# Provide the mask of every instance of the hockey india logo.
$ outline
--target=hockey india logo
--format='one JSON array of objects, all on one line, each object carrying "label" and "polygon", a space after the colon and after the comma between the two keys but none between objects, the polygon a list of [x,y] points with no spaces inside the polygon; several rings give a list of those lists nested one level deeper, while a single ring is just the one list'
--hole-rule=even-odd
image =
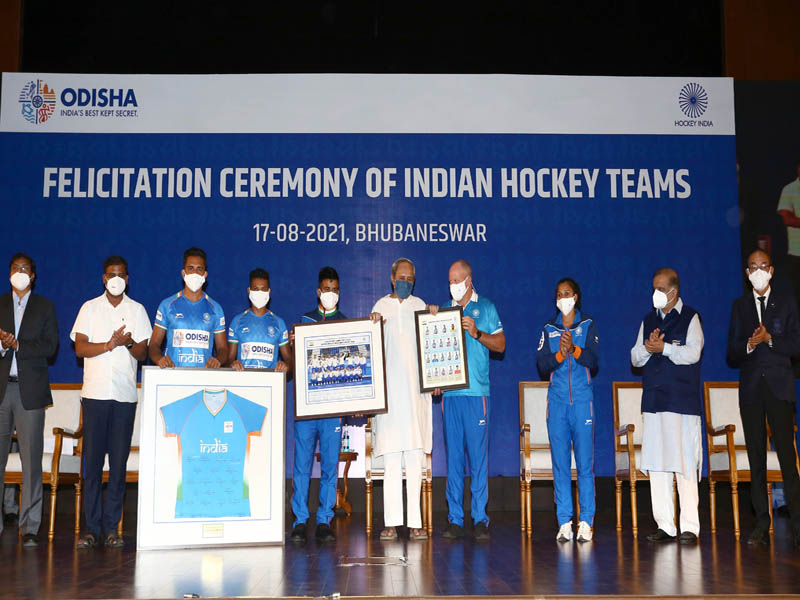
[{"label": "hockey india logo", "polygon": [[31,124],[38,124],[43,123],[48,120],[55,114],[56,100],[56,92],[41,80],[30,80],[22,89],[19,96],[20,109],[22,117]]},{"label": "hockey india logo", "polygon": [[679,106],[684,114],[691,119],[696,119],[704,114],[709,104],[708,95],[704,88],[700,85],[696,83],[688,83],[681,89],[678,99]]}]

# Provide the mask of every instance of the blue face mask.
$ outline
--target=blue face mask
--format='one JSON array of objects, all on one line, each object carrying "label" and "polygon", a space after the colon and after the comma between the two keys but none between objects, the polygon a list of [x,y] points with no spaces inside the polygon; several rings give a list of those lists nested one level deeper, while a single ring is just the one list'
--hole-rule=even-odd
[{"label": "blue face mask", "polygon": [[414,285],[414,283],[403,280],[395,280],[395,292],[397,296],[401,299],[406,299],[411,295]]}]

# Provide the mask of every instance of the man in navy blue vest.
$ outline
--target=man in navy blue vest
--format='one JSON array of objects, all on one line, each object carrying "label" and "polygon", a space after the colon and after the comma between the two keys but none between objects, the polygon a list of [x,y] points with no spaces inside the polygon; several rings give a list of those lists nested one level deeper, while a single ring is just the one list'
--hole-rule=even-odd
[{"label": "man in navy blue vest", "polygon": [[632,366],[642,369],[643,383],[642,405],[643,421],[642,448],[640,470],[649,475],[653,513],[658,529],[646,538],[652,542],[667,542],[676,540],[677,530],[675,523],[672,488],[673,474],[676,478],[680,502],[680,544],[695,544],[699,533],[698,484],[702,455],[701,426],[700,365],[704,338],[699,314],[680,299],[680,279],[672,268],[659,268],[653,276],[653,309],[644,316],[635,345],[631,350]]},{"label": "man in navy blue vest", "polygon": [[792,526],[795,546],[800,548],[800,480],[798,476],[797,455],[794,444],[795,396],[791,357],[800,354],[800,325],[795,297],[771,289],[770,282],[774,270],[769,254],[761,250],[756,250],[748,256],[746,272],[754,290],[737,299],[733,304],[728,339],[727,357],[730,364],[740,368],[739,403],[751,475],[751,496],[757,524],[748,539],[748,545],[769,543],[768,531],[771,523],[766,485],[766,452],[767,444],[765,423],[768,418],[785,485],[784,490]]}]

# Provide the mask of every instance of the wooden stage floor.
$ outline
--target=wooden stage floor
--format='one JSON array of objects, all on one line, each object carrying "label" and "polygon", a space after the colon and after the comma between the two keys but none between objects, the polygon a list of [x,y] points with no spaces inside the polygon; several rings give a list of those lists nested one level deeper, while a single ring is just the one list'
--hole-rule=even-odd
[{"label": "wooden stage floor", "polygon": [[[55,543],[42,543],[36,550],[23,549],[18,543],[16,527],[6,528],[0,540],[0,589],[4,598],[180,598],[185,595],[258,597],[329,596],[337,592],[343,596],[511,596],[600,595],[623,596],[678,595],[682,596],[785,595],[800,592],[800,551],[792,547],[787,519],[777,517],[773,543],[770,547],[751,548],[734,540],[729,514],[720,514],[720,524],[726,525],[714,536],[704,530],[699,546],[653,545],[643,538],[652,525],[645,512],[641,516],[640,540],[633,540],[629,528],[617,536],[612,511],[597,515],[595,541],[585,545],[556,543],[553,512],[534,512],[534,535],[531,541],[520,534],[518,512],[492,513],[491,541],[479,543],[468,537],[461,542],[441,539],[447,515],[435,514],[435,537],[428,542],[408,541],[404,530],[398,542],[379,542],[377,526],[370,541],[365,538],[363,513],[333,520],[338,542],[322,546],[312,539],[304,546],[286,546],[135,552],[134,517],[127,522],[126,547],[121,550],[75,550],[68,514],[59,514]],[[342,559],[361,562],[370,557],[406,558],[400,565],[341,566]],[[746,533],[751,523],[743,518]]]}]

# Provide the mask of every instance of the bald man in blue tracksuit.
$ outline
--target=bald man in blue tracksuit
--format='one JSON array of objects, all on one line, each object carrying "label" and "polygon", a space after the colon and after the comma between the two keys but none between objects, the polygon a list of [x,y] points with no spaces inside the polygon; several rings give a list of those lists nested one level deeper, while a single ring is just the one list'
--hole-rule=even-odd
[{"label": "bald man in blue tracksuit", "polygon": [[[573,506],[571,484],[571,458],[574,449],[577,474],[580,510],[578,542],[591,541],[593,534],[592,529],[595,510],[595,494],[593,464],[594,446],[594,427],[592,378],[598,362],[598,338],[595,324],[592,318],[581,313],[577,305],[573,304],[566,308],[566,316],[560,312],[543,327],[537,353],[537,365],[541,375],[549,377],[547,421],[553,471],[557,516],[559,528],[557,541],[564,542],[572,539]],[[579,298],[579,289],[572,279],[564,279],[559,284],[558,294],[562,285],[568,286],[570,297]],[[572,342],[564,347],[561,340],[567,331]]]},{"label": "bald man in blue tracksuit", "polygon": [[452,264],[449,272],[450,290],[453,299],[445,303],[445,307],[458,305],[463,308],[462,326],[466,334],[466,352],[470,384],[470,388],[444,392],[442,404],[447,460],[447,477],[446,494],[448,505],[448,525],[443,535],[447,540],[464,537],[464,516],[463,503],[465,464],[465,454],[469,464],[471,495],[471,514],[473,521],[473,535],[478,540],[489,539],[487,507],[488,501],[488,433],[490,408],[489,363],[489,351],[501,353],[505,351],[505,337],[500,319],[493,303],[485,297],[477,295],[473,287],[471,266],[466,261],[460,260]]}]

